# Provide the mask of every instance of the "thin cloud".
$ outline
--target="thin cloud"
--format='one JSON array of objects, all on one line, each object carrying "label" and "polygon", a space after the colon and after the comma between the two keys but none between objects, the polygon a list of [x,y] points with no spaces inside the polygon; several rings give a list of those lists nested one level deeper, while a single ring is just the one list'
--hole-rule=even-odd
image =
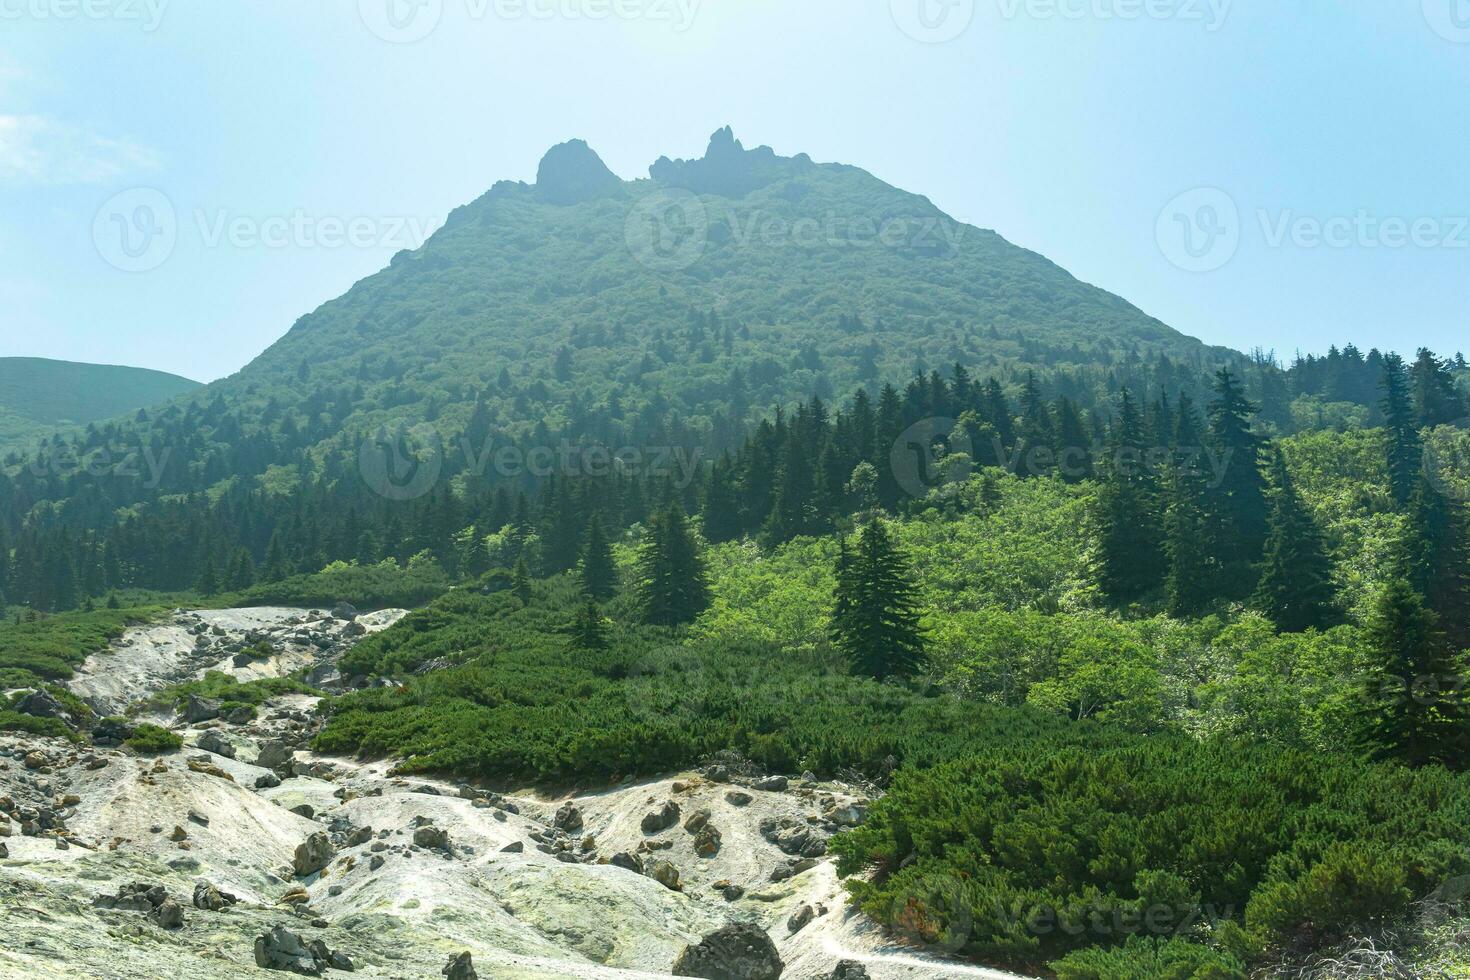
[{"label": "thin cloud", "polygon": [[0,115],[0,182],[40,185],[88,184],[110,181],[136,172],[156,169],[160,163],[154,151],[130,140],[110,138],[39,115]]}]

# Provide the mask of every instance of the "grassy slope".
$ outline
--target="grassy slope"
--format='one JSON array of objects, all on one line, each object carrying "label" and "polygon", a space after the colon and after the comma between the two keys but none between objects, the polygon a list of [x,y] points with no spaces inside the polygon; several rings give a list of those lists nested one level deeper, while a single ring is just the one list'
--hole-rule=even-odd
[{"label": "grassy slope", "polygon": [[0,357],[0,448],[12,446],[64,425],[81,424],[119,416],[199,388],[199,383],[163,372],[131,367],[88,364],[29,357]]}]

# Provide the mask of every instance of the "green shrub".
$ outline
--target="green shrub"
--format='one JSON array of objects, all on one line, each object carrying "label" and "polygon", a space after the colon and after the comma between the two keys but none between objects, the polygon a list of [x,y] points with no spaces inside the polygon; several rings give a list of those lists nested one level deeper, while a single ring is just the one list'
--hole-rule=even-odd
[{"label": "green shrub", "polygon": [[271,698],[285,694],[313,694],[318,692],[303,682],[292,677],[268,678],[242,682],[223,672],[210,670],[200,679],[168,686],[151,697],[148,702],[149,706],[181,708],[191,695],[219,701],[222,714],[227,714],[234,709],[244,707],[257,707]]},{"label": "green shrub", "polygon": [[167,613],[163,607],[140,607],[127,609],[104,609],[81,612],[70,612],[19,622],[0,620],[0,683],[7,687],[40,686],[42,680],[69,679],[75,666],[119,637],[130,627],[154,620]]},{"label": "green shrub", "polygon": [[162,754],[178,750],[182,745],[182,738],[173,732],[152,724],[144,723],[135,728],[132,736],[125,741],[125,745],[142,754]]},{"label": "green shrub", "polygon": [[1082,949],[1051,965],[1058,980],[1246,980],[1247,974],[1242,964],[1234,957],[1199,944],[1178,939],[1132,936],[1122,947]]},{"label": "green shrub", "polygon": [[379,609],[393,607],[416,607],[448,591],[452,583],[443,569],[433,562],[415,562],[404,568],[390,559],[376,564],[363,565],[338,561],[315,573],[295,575],[280,581],[260,583],[230,597],[235,606],[280,605],[299,607],[329,606],[340,601],[347,601],[364,609]]},{"label": "green shrub", "polygon": [[868,913],[897,928],[917,918],[920,938],[942,942],[963,924],[963,951],[975,957],[1025,963],[1054,959],[1090,945],[1115,945],[1135,934],[1185,938],[1209,925],[1242,922],[1256,946],[1322,942],[1395,916],[1447,878],[1470,872],[1463,831],[1470,816],[1470,782],[1433,767],[1417,771],[1258,744],[1135,736],[1124,746],[1085,748],[1039,739],[1028,745],[988,747],[971,758],[898,776],[890,793],[875,805],[866,825],[833,840],[842,875],[873,874],[849,881],[850,892]]}]

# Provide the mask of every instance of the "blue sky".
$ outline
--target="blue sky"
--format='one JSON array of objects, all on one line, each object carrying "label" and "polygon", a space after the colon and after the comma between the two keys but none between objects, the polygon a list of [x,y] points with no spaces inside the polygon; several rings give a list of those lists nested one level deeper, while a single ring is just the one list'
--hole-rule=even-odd
[{"label": "blue sky", "polygon": [[377,269],[499,178],[528,179],[551,143],[584,137],[622,177],[642,176],[656,157],[699,155],[711,131],[728,123],[747,144],[854,164],[1044,255],[1189,334],[1242,349],[1314,350],[1351,340],[1363,347],[1465,349],[1470,274],[1470,0],[959,0],[0,0],[0,353],[143,365],[210,380],[237,370],[305,313]]}]

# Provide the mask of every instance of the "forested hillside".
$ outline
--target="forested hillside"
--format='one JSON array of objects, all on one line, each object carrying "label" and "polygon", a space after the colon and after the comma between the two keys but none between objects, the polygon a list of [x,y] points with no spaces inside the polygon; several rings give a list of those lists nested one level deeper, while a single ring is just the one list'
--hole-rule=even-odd
[{"label": "forested hillside", "polygon": [[[1388,946],[1406,976],[1463,975],[1466,921],[1452,885],[1470,874],[1470,700],[1470,372],[1462,355],[1341,348],[1292,360],[1206,348],[1049,264],[855,169],[743,149],[726,130],[700,161],[657,161],[646,181],[621,182],[575,141],[549,153],[535,185],[501,184],[455,214],[431,242],[307,317],[237,377],[8,458],[0,482],[0,684],[38,689],[88,715],[61,683],[127,626],[176,605],[413,608],[406,618],[335,651],[330,671],[240,680],[216,672],[170,688],[167,705],[201,692],[246,716],[282,693],[321,696],[314,718],[295,718],[318,753],[392,758],[395,772],[449,774],[498,786],[597,787],[724,760],[745,771],[848,779],[882,797],[831,842],[853,903],[916,948],[1069,980],[1229,980],[1254,975],[1331,976],[1331,958]],[[0,703],[0,728],[86,741],[88,732],[24,708],[47,700],[16,695]],[[149,751],[175,748],[179,736],[155,729]]]}]

